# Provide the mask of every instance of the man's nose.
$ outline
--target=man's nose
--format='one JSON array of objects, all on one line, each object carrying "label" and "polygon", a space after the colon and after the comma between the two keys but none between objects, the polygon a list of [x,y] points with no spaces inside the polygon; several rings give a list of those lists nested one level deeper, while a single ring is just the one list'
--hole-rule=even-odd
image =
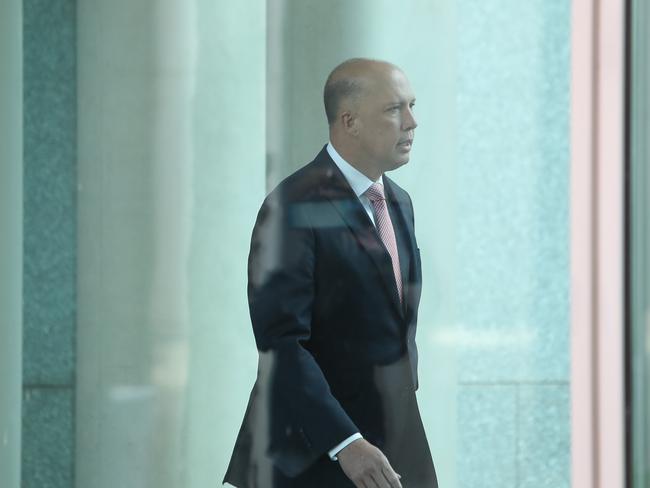
[{"label": "man's nose", "polygon": [[413,113],[411,109],[407,109],[405,119],[404,117],[403,126],[403,130],[407,131],[414,130],[417,126],[418,125]]}]

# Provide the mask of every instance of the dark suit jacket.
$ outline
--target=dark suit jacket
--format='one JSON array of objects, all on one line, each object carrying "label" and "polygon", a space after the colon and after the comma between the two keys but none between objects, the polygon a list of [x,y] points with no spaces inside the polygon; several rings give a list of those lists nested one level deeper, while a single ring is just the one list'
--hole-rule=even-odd
[{"label": "dark suit jacket", "polygon": [[[428,472],[434,472],[415,401],[417,378],[416,320],[421,288],[421,262],[414,232],[413,210],[409,194],[384,175],[385,193],[397,240],[404,291],[403,305],[399,301],[390,258],[366,212],[324,147],[314,160],[284,180],[268,195],[260,209],[253,232],[249,260],[248,292],[251,320],[260,357],[258,375],[224,482],[240,487],[277,487],[352,486],[326,452],[357,431],[382,450],[402,450],[415,442]],[[410,438],[397,443],[397,436],[403,434]],[[412,438],[420,436],[419,444]]]}]

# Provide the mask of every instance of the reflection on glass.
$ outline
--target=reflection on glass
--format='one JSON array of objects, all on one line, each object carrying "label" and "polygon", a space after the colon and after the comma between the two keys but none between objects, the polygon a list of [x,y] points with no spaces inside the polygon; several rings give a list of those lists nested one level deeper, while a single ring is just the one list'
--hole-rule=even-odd
[{"label": "reflection on glass", "polygon": [[570,4],[569,0],[409,2],[396,13],[393,2],[369,0],[230,2],[202,0],[162,2],[80,2],[77,14],[78,69],[79,279],[75,482],[80,486],[203,487],[222,481],[257,372],[257,350],[246,302],[246,262],[256,213],[267,192],[327,143],[327,123],[323,115],[321,92],[327,73],[345,58],[360,56],[390,60],[405,70],[417,95],[418,128],[409,164],[389,175],[412,196],[422,267],[422,287],[418,323],[418,403],[441,486],[474,488],[480,486],[557,488],[569,485],[568,310],[568,77]]},{"label": "reflection on glass", "polygon": [[261,358],[259,373],[225,480],[238,487],[300,488],[368,486],[383,478],[414,488],[437,488],[437,480],[416,401],[418,355],[415,342],[417,314],[421,291],[421,264],[414,228],[413,209],[409,195],[385,174],[408,163],[417,122],[414,117],[415,94],[404,72],[390,63],[355,58],[338,65],[328,77],[323,93],[329,128],[329,141],[313,161],[281,182],[264,201],[253,232],[249,262],[248,293],[252,324]]}]

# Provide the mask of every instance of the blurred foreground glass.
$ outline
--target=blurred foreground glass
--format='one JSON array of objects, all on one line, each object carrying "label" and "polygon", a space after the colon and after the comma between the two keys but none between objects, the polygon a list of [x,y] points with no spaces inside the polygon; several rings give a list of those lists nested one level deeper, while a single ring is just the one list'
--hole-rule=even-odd
[{"label": "blurred foreground glass", "polygon": [[114,2],[85,1],[78,4],[79,132],[79,270],[76,482],[79,487],[205,487],[221,481],[256,373],[257,357],[246,306],[246,259],[254,217],[266,191],[292,171],[311,159],[328,139],[320,92],[328,72],[345,57],[366,56],[390,60],[405,70],[417,94],[418,127],[410,164],[391,175],[412,195],[425,275],[418,335],[420,354],[420,406],[441,486],[475,488],[483,486],[553,488],[569,487],[568,154],[569,0],[405,2],[398,12],[390,1],[318,1],[216,2],[206,0],[162,2],[121,0]]}]

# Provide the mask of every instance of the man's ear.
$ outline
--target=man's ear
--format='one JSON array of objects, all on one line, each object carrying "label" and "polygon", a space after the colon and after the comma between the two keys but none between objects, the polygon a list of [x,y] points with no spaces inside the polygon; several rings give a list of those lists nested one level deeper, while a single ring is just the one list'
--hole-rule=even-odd
[{"label": "man's ear", "polygon": [[342,126],[345,132],[352,136],[357,136],[359,132],[359,120],[356,114],[349,111],[343,111],[340,115]]}]

